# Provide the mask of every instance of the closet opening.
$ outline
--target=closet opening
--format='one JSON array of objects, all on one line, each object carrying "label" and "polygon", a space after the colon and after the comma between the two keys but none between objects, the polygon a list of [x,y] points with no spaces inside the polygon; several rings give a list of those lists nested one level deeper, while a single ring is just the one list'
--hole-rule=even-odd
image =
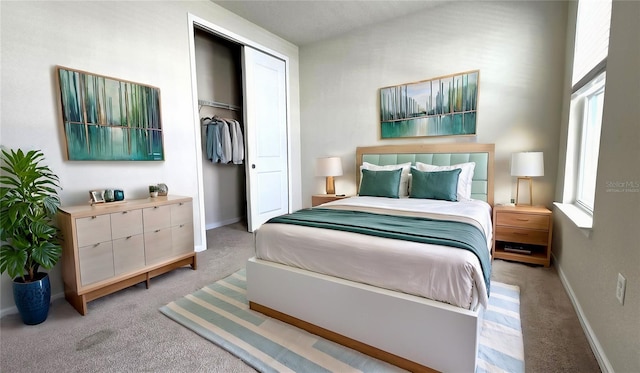
[{"label": "closet opening", "polygon": [[244,113],[243,108],[242,45],[211,33],[206,30],[194,27],[194,42],[198,108],[201,130],[201,156],[203,191],[201,199],[204,206],[205,230],[209,230],[226,225],[238,223],[246,230],[247,226],[246,159]]},{"label": "closet opening", "polygon": [[[239,224],[238,228],[253,232],[270,218],[290,212],[291,200],[291,181],[289,177],[290,150],[288,122],[289,114],[289,58],[247,38],[197,17],[189,14],[191,71],[192,88],[195,119],[193,123],[197,136],[196,147],[198,175],[198,211],[202,250],[206,249],[207,230],[231,224]],[[204,120],[215,117],[237,121],[244,138],[244,158],[242,163],[220,164],[219,160],[212,161],[206,150],[207,133]]]}]

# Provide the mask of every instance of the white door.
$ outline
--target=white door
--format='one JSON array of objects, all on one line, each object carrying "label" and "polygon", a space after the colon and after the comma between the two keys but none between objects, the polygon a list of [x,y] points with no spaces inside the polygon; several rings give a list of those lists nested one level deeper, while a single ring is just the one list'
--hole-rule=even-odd
[{"label": "white door", "polygon": [[245,120],[247,183],[247,201],[248,229],[252,232],[269,219],[288,212],[288,178],[286,85],[285,62],[279,59],[249,47],[245,46],[243,50],[243,68]]}]

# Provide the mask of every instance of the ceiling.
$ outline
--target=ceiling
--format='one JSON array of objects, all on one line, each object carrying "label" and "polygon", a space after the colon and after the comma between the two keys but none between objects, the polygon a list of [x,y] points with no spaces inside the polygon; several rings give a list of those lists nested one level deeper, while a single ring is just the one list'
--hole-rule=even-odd
[{"label": "ceiling", "polygon": [[301,46],[340,35],[359,28],[414,13],[441,3],[435,0],[353,0],[347,1],[321,0],[213,0],[213,2],[296,45]]}]

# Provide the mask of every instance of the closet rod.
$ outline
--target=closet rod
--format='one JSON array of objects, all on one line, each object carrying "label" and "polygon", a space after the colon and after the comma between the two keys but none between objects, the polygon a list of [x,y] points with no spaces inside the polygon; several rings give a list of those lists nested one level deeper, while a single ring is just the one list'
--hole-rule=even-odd
[{"label": "closet rod", "polygon": [[242,107],[238,106],[225,103],[215,102],[217,101],[198,100],[199,105],[203,105],[208,106],[236,111],[241,111]]}]

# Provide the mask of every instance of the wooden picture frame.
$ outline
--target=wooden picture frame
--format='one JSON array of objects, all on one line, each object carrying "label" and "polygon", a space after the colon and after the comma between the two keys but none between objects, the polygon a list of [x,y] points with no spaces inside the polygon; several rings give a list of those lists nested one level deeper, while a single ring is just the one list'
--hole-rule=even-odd
[{"label": "wooden picture frame", "polygon": [[473,70],[434,78],[417,82],[380,88],[380,133],[381,139],[416,137],[476,135],[479,70]]},{"label": "wooden picture frame", "polygon": [[160,105],[160,89],[155,87],[58,66],[57,71],[63,128],[66,142],[68,160],[87,161],[99,160],[104,161],[164,161],[163,134]]},{"label": "wooden picture frame", "polygon": [[105,201],[103,194],[103,191],[97,190],[91,190],[93,191],[89,191],[89,193],[91,200],[90,199],[91,204],[104,203]]}]

